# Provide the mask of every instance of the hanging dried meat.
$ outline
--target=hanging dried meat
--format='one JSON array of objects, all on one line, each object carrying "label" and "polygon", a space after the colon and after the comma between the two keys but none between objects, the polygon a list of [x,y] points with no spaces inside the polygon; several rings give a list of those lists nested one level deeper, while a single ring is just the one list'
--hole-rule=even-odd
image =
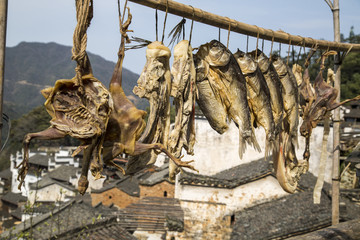
[{"label": "hanging dried meat", "polygon": [[[251,144],[259,151],[261,151],[254,134],[253,127],[251,123],[250,111],[247,99],[246,81],[242,73],[240,68],[231,52],[222,44],[216,40],[212,40],[211,42],[200,46],[196,56],[200,61],[196,59],[195,63],[206,67],[201,67],[198,72],[202,69],[209,71],[203,76],[200,72],[200,77],[197,77],[197,86],[199,90],[199,96],[198,103],[212,126],[219,123],[222,128],[213,128],[216,130],[223,130],[227,128],[226,117],[233,120],[239,129],[239,155],[241,159],[246,147],[246,143]],[[207,94],[201,98],[204,87],[207,87]],[[208,79],[208,85],[204,84],[204,79]],[[206,97],[210,97],[205,101],[201,101]],[[220,105],[220,108],[210,109]],[[203,83],[203,86],[199,86],[199,83]],[[210,113],[212,115],[206,115]],[[207,105],[209,103],[213,104]]]},{"label": "hanging dried meat", "polygon": [[[196,74],[191,46],[188,40],[182,40],[174,47],[174,61],[171,69],[171,73],[173,76],[171,88],[171,95],[174,99],[175,109],[176,112],[174,128],[171,132],[168,143],[170,152],[176,157],[179,158],[183,148],[188,152],[186,153],[193,155],[193,149],[195,142],[195,127],[194,123],[196,88],[195,82]],[[178,172],[176,165],[170,161],[169,172],[170,170],[169,176],[171,180],[174,180],[176,172]]]},{"label": "hanging dried meat", "polygon": [[248,96],[248,100],[249,106],[255,122],[254,123],[255,125],[262,126],[265,130],[266,134],[265,155],[267,157],[273,147],[275,139],[275,128],[271,104],[271,99],[270,92],[265,79],[258,65],[252,57],[244,52],[238,50],[234,55],[234,56],[238,63],[244,76],[245,76]]}]

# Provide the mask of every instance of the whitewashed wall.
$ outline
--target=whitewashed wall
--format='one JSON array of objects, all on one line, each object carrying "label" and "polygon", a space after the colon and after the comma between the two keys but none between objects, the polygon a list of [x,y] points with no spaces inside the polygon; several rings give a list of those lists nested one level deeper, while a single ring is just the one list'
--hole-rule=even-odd
[{"label": "whitewashed wall", "polygon": [[[248,146],[243,158],[244,159],[240,159],[238,153],[239,134],[235,124],[231,123],[228,131],[221,135],[211,128],[206,119],[196,119],[195,123],[196,131],[196,141],[194,151],[194,156],[187,155],[183,153],[185,156],[182,160],[186,161],[191,160],[195,160],[193,164],[200,174],[207,175],[212,175],[235,166],[250,162],[264,157],[265,141],[265,132],[262,128],[255,130],[255,134],[263,152],[257,152],[250,146]],[[313,129],[311,140],[310,151],[311,149],[310,167],[309,171],[317,177],[317,170],[321,153],[323,132],[323,127],[319,126]],[[333,132],[331,127],[328,142],[328,158],[326,170],[325,181],[331,182]],[[298,159],[301,159],[305,148],[305,139],[299,135],[299,149],[297,149],[297,155]]]},{"label": "whitewashed wall", "polygon": [[287,195],[287,194],[280,186],[275,178],[271,176],[269,176],[262,179],[246,184],[237,187],[233,189],[219,188],[184,185],[176,184],[175,192],[176,196],[175,197],[181,200],[203,201],[207,202],[220,203],[226,204],[226,214],[231,214],[244,208],[252,206],[256,204],[274,199]]}]

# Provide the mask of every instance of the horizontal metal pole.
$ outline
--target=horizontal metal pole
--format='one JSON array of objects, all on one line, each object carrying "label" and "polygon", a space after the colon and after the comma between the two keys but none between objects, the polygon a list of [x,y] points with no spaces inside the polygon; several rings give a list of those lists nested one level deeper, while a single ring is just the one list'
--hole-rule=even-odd
[{"label": "horizontal metal pole", "polygon": [[319,49],[341,51],[348,51],[352,46],[351,51],[360,51],[360,44],[339,43],[337,42],[322,40],[318,40],[308,37],[304,37],[296,35],[292,35],[282,31],[275,31],[244,23],[225,17],[210,13],[194,7],[169,0],[129,0],[129,1],[152,8],[164,11],[168,8],[168,13],[187,18],[202,23],[216,27],[228,30],[230,24],[230,31],[255,37],[259,36],[259,38],[271,41],[294,45],[297,46],[314,47],[316,43]]}]

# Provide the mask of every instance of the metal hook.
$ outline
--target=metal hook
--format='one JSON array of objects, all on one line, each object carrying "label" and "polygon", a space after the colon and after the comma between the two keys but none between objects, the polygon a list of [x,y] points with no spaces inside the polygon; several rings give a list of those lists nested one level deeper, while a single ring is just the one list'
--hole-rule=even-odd
[{"label": "metal hook", "polygon": [[163,44],[165,33],[166,22],[168,13],[168,0],[166,0],[166,10],[164,22],[163,30],[162,39],[161,43]]},{"label": "metal hook", "polygon": [[229,40],[231,29],[231,20],[228,18],[227,18],[229,21],[228,33],[227,42],[227,50],[229,46]]},{"label": "metal hook", "polygon": [[191,26],[189,40],[189,45],[191,43],[192,35],[193,27],[195,12],[194,7],[190,5],[192,8],[193,12]]}]

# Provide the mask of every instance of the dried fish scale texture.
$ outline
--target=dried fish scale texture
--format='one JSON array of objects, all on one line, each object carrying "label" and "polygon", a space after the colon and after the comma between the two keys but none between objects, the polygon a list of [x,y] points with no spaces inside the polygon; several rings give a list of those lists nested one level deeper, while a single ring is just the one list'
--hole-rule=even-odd
[{"label": "dried fish scale texture", "polygon": [[187,40],[182,40],[174,47],[174,61],[171,69],[171,73],[173,76],[171,88],[171,95],[174,99],[176,115],[175,120],[175,126],[170,135],[169,142],[169,149],[176,157],[180,157],[182,148],[186,149],[188,154],[193,154],[193,149],[195,142],[195,131],[194,120],[196,89],[195,78],[196,80],[196,72],[192,52],[192,48]]},{"label": "dried fish scale texture", "polygon": [[294,146],[298,146],[298,139],[297,141],[298,136],[299,114],[299,97],[297,83],[295,77],[292,72],[289,66],[288,66],[282,61],[280,57],[273,56],[271,60],[272,60],[274,66],[280,78],[282,85],[283,89],[282,93],[284,105],[284,109],[286,113],[285,120],[286,125],[285,130],[289,133],[291,140]]},{"label": "dried fish scale texture", "polygon": [[95,78],[91,73],[82,77],[84,92],[82,95],[78,90],[78,86],[75,85],[76,79],[65,79],[57,80],[54,87],[48,88],[41,91],[46,100],[45,105],[47,111],[52,118],[50,122],[52,126],[74,138],[81,139],[91,138],[96,135],[100,135],[106,131],[107,123],[111,112],[113,108],[113,102],[110,94],[100,81]]},{"label": "dried fish scale texture", "polygon": [[239,50],[234,54],[234,56],[238,63],[244,76],[245,76],[247,89],[249,106],[257,126],[258,124],[264,128],[266,133],[266,138],[265,155],[267,157],[273,146],[275,138],[275,128],[271,105],[270,94],[269,89],[262,73],[254,59],[249,55]]},{"label": "dried fish scale texture", "polygon": [[282,85],[279,77],[273,65],[265,54],[259,50],[257,51],[253,51],[249,54],[254,58],[255,58],[261,71],[262,72],[269,90],[272,110],[275,127],[275,132],[276,136],[282,132],[283,126],[284,110],[284,106],[282,92]]},{"label": "dried fish scale texture", "polygon": [[[260,148],[255,137],[251,121],[249,105],[248,106],[247,97],[246,82],[241,70],[232,54],[223,44],[216,40],[212,40],[211,42],[200,46],[196,56],[200,59],[205,61],[209,65],[206,77],[208,80],[215,99],[220,103],[227,114],[228,118],[233,120],[239,129],[239,155],[241,159],[246,147],[246,143],[251,144],[260,152]],[[212,106],[202,106],[208,108]],[[199,89],[199,96],[201,93]]]}]

